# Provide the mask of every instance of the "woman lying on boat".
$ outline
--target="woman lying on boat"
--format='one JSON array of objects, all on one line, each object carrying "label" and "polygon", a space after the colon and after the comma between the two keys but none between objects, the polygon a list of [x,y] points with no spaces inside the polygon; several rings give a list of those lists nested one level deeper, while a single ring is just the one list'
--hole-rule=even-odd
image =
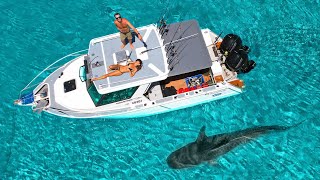
[{"label": "woman lying on boat", "polygon": [[136,73],[138,71],[142,68],[142,61],[139,59],[135,60],[137,61],[131,62],[130,62],[126,65],[118,65],[120,64],[110,65],[109,68],[110,70],[114,70],[113,71],[109,73],[96,78],[93,78],[90,80],[94,81],[104,79],[108,77],[115,76],[119,76],[123,74],[124,73],[130,73],[130,77],[133,77]]}]

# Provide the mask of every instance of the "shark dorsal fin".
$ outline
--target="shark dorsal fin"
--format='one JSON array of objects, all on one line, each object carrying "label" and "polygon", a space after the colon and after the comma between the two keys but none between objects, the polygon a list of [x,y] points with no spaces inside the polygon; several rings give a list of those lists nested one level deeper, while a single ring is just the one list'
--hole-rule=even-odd
[{"label": "shark dorsal fin", "polygon": [[196,142],[199,143],[206,139],[207,137],[205,133],[205,128],[207,127],[203,126],[201,127],[203,128],[201,128],[198,136]]}]

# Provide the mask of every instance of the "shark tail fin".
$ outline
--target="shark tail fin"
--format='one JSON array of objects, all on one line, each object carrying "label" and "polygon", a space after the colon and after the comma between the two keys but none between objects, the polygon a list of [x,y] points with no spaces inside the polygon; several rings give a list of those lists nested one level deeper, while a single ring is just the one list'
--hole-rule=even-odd
[{"label": "shark tail fin", "polygon": [[307,121],[308,120],[304,120],[300,122],[289,127],[289,128],[293,128],[298,126]]},{"label": "shark tail fin", "polygon": [[307,120],[304,120],[296,124],[289,126],[268,126],[273,130],[287,130],[298,126],[305,122]]}]

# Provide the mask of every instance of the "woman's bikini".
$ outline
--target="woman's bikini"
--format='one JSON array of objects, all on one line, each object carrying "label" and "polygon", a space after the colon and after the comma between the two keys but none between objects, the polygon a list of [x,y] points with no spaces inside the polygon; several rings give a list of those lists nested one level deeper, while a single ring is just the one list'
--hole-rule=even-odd
[{"label": "woman's bikini", "polygon": [[[114,68],[109,68],[112,70],[117,70],[121,72],[122,73],[126,73],[126,71],[121,71],[121,65],[116,65],[116,67]],[[132,73],[133,69],[131,67],[130,69],[130,64],[132,63],[129,63],[128,66],[129,71],[131,71]]]},{"label": "woman's bikini", "polygon": [[130,68],[130,64],[128,64],[128,68],[130,72],[131,71],[134,69]]}]

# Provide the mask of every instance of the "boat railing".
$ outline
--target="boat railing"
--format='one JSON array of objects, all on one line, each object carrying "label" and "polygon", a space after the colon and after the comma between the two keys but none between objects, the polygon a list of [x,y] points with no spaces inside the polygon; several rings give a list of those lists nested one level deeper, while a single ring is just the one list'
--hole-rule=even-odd
[{"label": "boat railing", "polygon": [[230,89],[239,93],[242,93],[243,91],[244,90],[230,83],[227,83],[228,89]]},{"label": "boat railing", "polygon": [[[65,65],[66,60],[70,61],[71,60],[70,57],[74,58],[75,57],[83,55],[82,53],[88,50],[89,49],[85,49],[83,50],[77,51],[67,55],[57,60],[48,66],[44,69],[31,80],[20,92],[19,97],[20,98],[24,91],[25,91],[35,86],[39,85],[42,81],[39,82],[40,79],[44,79],[48,76],[42,77],[40,76],[44,74],[45,73],[50,73],[52,70],[52,72],[61,67],[64,65]],[[59,63],[63,63],[64,64],[56,65]],[[38,83],[35,83],[36,82]]]}]

